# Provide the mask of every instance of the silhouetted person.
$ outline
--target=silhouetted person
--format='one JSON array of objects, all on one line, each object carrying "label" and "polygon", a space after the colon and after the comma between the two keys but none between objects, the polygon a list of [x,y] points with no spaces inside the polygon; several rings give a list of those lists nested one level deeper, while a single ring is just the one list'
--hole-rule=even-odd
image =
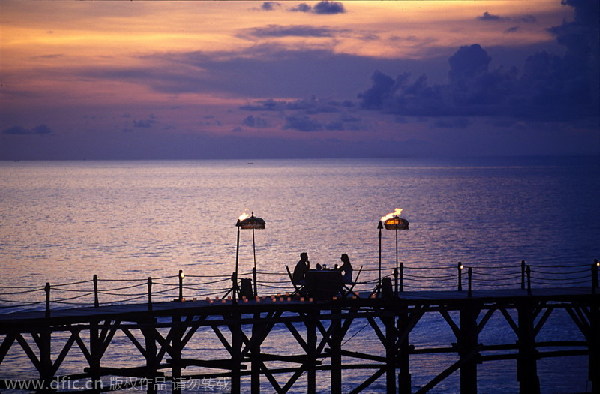
[{"label": "silhouetted person", "polygon": [[296,265],[292,277],[292,282],[297,285],[303,285],[305,282],[305,275],[307,271],[308,271],[310,267],[310,263],[306,252],[300,254],[300,259]]},{"label": "silhouetted person", "polygon": [[351,283],[352,281],[352,265],[350,264],[350,260],[347,254],[342,254],[340,258],[342,262],[342,266],[338,269],[342,275],[342,282],[345,283]]}]

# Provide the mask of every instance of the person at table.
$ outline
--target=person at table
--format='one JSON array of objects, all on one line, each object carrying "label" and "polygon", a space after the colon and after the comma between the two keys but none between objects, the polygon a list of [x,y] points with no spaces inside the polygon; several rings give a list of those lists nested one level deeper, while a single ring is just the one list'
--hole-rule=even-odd
[{"label": "person at table", "polygon": [[308,271],[310,267],[310,263],[306,252],[300,254],[300,259],[296,265],[293,272],[292,277],[292,282],[297,285],[305,285],[305,275],[307,271]]},{"label": "person at table", "polygon": [[342,262],[342,266],[338,268],[338,269],[342,275],[342,282],[345,283],[351,283],[352,281],[352,266],[350,262],[349,256],[346,254],[342,254],[340,258]]}]

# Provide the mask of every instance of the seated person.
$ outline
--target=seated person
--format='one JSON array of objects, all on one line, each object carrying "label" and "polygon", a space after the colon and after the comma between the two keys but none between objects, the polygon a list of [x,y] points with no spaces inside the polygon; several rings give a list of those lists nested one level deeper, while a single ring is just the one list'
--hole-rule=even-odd
[{"label": "seated person", "polygon": [[346,284],[351,283],[352,281],[352,266],[350,262],[349,258],[347,254],[342,254],[340,258],[342,262],[342,266],[338,268],[338,269],[342,275],[342,282]]},{"label": "seated person", "polygon": [[296,285],[305,285],[305,275],[307,271],[308,271],[310,267],[310,263],[307,256],[306,251],[300,254],[300,259],[296,265],[293,272],[292,277],[292,282]]}]

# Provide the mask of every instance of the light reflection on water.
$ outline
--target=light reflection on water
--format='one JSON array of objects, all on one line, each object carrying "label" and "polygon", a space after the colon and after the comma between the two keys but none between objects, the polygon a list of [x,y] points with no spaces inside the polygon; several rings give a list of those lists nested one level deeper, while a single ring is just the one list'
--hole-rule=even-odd
[{"label": "light reflection on water", "polygon": [[[247,208],[266,220],[267,230],[255,232],[259,272],[282,274],[264,280],[285,281],[284,265],[293,267],[300,253],[306,250],[312,263],[337,264],[341,253],[348,253],[355,268],[363,266],[362,281],[376,280],[378,246],[377,220],[395,208],[404,208],[403,216],[411,221],[411,230],[399,232],[398,258],[407,268],[444,267],[453,275],[458,262],[477,267],[495,266],[500,274],[512,274],[518,287],[519,262],[523,259],[534,265],[553,264],[584,267],[600,256],[600,209],[597,197],[600,191],[600,169],[593,160],[564,158],[549,160],[505,160],[455,163],[402,160],[356,160],[254,161],[254,165],[239,161],[173,162],[61,162],[0,164],[0,288],[17,285],[42,287],[46,281],[57,284],[90,279],[96,273],[103,279],[136,279],[173,277],[182,268],[186,274],[186,283],[193,284],[193,275],[229,274],[233,271],[236,243],[235,219]],[[394,232],[383,232],[383,266],[387,273],[396,263]],[[252,266],[251,232],[241,232],[240,269],[246,273]],[[414,341],[432,344],[431,332],[448,329],[441,323],[424,321],[423,337],[415,336]],[[422,278],[409,284],[416,288],[440,285],[435,279]],[[429,359],[420,364],[415,357],[419,371],[440,371]],[[13,296],[18,300],[43,300],[43,292]],[[492,367],[484,367],[491,372],[480,380],[494,383]],[[115,357],[115,363],[128,360],[126,355]],[[497,327],[497,333],[504,333],[507,327]],[[171,278],[164,283],[177,283]],[[273,348],[285,345],[274,343]]]}]

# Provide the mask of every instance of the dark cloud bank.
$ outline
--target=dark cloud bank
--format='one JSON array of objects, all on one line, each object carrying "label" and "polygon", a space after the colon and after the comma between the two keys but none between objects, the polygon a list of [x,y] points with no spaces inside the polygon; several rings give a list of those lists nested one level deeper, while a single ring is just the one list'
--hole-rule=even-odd
[{"label": "dark cloud bank", "polygon": [[[575,8],[575,20],[549,29],[559,43],[566,48],[565,55],[559,56],[542,51],[528,57],[522,70],[515,67],[490,69],[491,58],[485,49],[477,44],[461,47],[449,60],[448,84],[429,85],[426,74],[415,78],[408,73],[401,73],[394,78],[377,70],[372,76],[372,87],[359,94],[360,105],[366,109],[379,110],[400,115],[431,116],[510,116],[538,120],[553,120],[564,121],[589,117],[597,118],[600,114],[599,103],[599,81],[598,16],[599,1],[567,0],[563,2]],[[501,17],[485,14],[483,19],[494,20]]]},{"label": "dark cloud bank", "polygon": [[[317,3],[313,6],[306,3],[302,3],[294,7],[289,9],[289,11],[310,13],[326,15],[338,14],[342,14],[346,12],[344,7],[341,2],[329,1],[322,1]],[[282,5],[281,3],[268,1],[269,2],[263,2],[261,6],[261,10],[266,11],[271,11],[279,9]]]}]

